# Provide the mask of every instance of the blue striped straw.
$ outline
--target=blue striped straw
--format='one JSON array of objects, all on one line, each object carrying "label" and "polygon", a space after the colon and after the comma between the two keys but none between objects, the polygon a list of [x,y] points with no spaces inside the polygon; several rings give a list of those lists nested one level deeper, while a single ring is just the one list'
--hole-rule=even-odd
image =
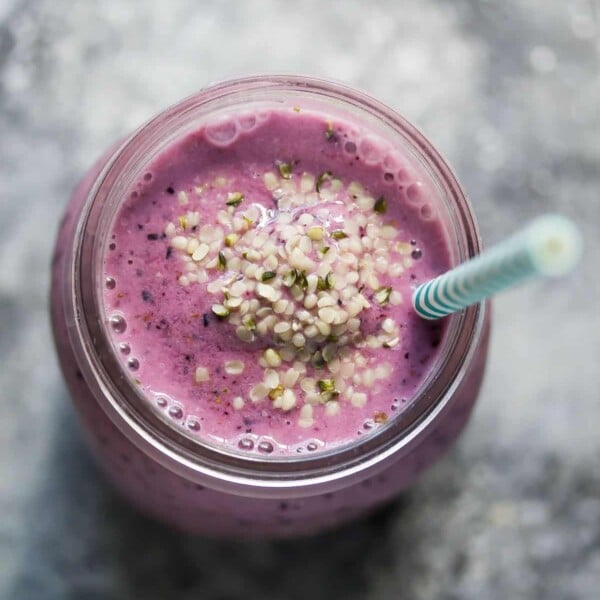
[{"label": "blue striped straw", "polygon": [[582,252],[582,240],[577,227],[569,220],[561,216],[552,214],[540,217],[524,229],[473,259],[417,287],[413,295],[413,305],[417,313],[425,319],[437,319],[460,310],[534,277],[540,276],[555,277],[568,273],[578,261]]}]

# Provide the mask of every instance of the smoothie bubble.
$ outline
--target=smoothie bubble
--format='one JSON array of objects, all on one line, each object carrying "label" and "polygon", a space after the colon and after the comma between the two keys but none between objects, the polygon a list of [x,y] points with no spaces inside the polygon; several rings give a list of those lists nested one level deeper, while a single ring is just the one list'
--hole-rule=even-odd
[{"label": "smoothie bubble", "polygon": [[[411,173],[406,167],[402,167],[396,171],[396,180],[400,183],[404,184],[409,183],[414,180],[414,176]],[[399,189],[403,189],[402,185]]]},{"label": "smoothie bubble", "polygon": [[420,208],[420,215],[423,220],[428,221],[433,220],[435,215],[433,207],[428,203],[424,203]]},{"label": "smoothie bubble", "polygon": [[113,289],[116,287],[116,283],[115,279],[109,276],[110,277],[106,277],[105,284],[107,289]]},{"label": "smoothie bubble", "polygon": [[270,119],[272,114],[270,110],[266,109],[260,109],[255,112],[257,123],[261,124],[265,123]]},{"label": "smoothie bubble", "polygon": [[198,419],[194,417],[188,417],[188,418],[186,422],[187,427],[192,431],[198,431],[202,428]]},{"label": "smoothie bubble", "polygon": [[383,166],[386,171],[391,172],[397,172],[402,168],[403,162],[401,158],[395,153],[391,153],[386,155],[383,161]]},{"label": "smoothie bubble", "polygon": [[119,345],[119,349],[122,354],[125,355],[129,355],[131,351],[131,348],[129,344],[125,342],[121,342]]},{"label": "smoothie bubble", "polygon": [[223,117],[217,121],[206,126],[205,132],[205,136],[208,141],[214,145],[220,147],[224,147],[233,143],[238,134],[237,124],[236,121],[229,117]]},{"label": "smoothie bubble", "polygon": [[179,420],[183,418],[183,409],[178,405],[171,405],[168,410],[168,415],[172,418],[176,420]]},{"label": "smoothie bubble", "polygon": [[127,364],[130,370],[135,371],[139,369],[140,364],[138,359],[134,357],[132,357],[128,359]]},{"label": "smoothie bubble", "polygon": [[256,126],[257,122],[256,116],[252,113],[245,113],[238,116],[237,121],[240,130],[248,132],[253,130]]},{"label": "smoothie bubble", "polygon": [[166,408],[168,404],[168,400],[163,396],[158,396],[156,399],[156,404],[161,408]]},{"label": "smoothie bubble", "polygon": [[423,185],[419,182],[415,182],[411,184],[406,188],[406,196],[409,202],[414,203],[412,204],[417,204],[423,201]]},{"label": "smoothie bubble", "polygon": [[268,454],[272,453],[274,450],[274,444],[269,441],[264,440],[260,442],[259,441],[258,447],[257,447],[259,451],[260,452]]},{"label": "smoothie bubble", "polygon": [[252,439],[248,438],[243,438],[239,440],[238,444],[238,448],[245,451],[250,451],[254,449],[254,442]]},{"label": "smoothie bubble", "polygon": [[125,332],[127,328],[127,323],[125,319],[122,315],[113,315],[110,319],[110,325],[113,331],[118,334],[121,334]]},{"label": "smoothie bubble", "polygon": [[351,155],[355,155],[357,151],[357,146],[355,142],[350,140],[349,140],[345,142],[344,146],[344,150],[347,154]]},{"label": "smoothie bubble", "polygon": [[381,161],[381,150],[377,142],[378,141],[371,137],[365,137],[360,142],[358,147],[359,149],[359,155],[366,165],[374,165]]}]

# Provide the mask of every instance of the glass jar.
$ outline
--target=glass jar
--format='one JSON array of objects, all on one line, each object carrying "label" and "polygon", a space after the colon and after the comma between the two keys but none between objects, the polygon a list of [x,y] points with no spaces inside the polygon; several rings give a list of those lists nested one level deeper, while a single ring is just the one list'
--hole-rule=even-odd
[{"label": "glass jar", "polygon": [[486,360],[489,325],[489,307],[482,303],[450,317],[440,357],[414,401],[381,429],[330,452],[277,458],[239,455],[220,451],[161,419],[144,398],[140,397],[121,367],[107,333],[108,324],[101,308],[102,252],[112,216],[129,187],[148,162],[175,139],[194,128],[203,119],[230,110],[296,99],[346,111],[384,134],[417,162],[439,195],[438,209],[449,232],[453,264],[462,262],[480,252],[480,242],[471,208],[451,170],[422,134],[395,112],[366,95],[339,84],[297,76],[259,76],[226,82],[208,88],[159,114],[127,139],[109,150],[77,186],[60,228],[52,266],[51,310],[54,334],[63,372],[93,451],[114,485],[141,510],[186,532],[234,536],[263,535],[283,536],[307,534],[327,528],[368,512],[394,497],[447,450],[465,425],[479,390]]}]

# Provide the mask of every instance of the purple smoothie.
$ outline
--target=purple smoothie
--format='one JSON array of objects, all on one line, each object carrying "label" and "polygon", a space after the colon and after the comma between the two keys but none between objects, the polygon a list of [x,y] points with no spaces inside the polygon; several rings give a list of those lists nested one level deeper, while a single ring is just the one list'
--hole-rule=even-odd
[{"label": "purple smoothie", "polygon": [[[476,225],[459,184],[434,148],[399,115],[361,94],[338,84],[288,76],[251,78],[228,82],[201,92],[158,115],[124,143],[113,147],[91,168],[74,193],[61,224],[52,265],[52,324],[60,362],[75,406],[94,454],[116,488],[140,510],[185,532],[236,537],[306,535],[353,519],[377,508],[411,484],[452,446],[469,418],[480,386],[487,355],[489,311],[477,306],[432,326],[415,318],[409,309],[411,286],[480,251]],[[396,229],[385,247],[386,271],[374,269],[378,281],[362,289],[369,305],[354,315],[360,320],[357,331],[333,333],[338,353],[314,362],[295,355],[275,368],[282,383],[290,367],[301,372],[293,390],[294,403],[276,388],[273,397],[251,399],[251,389],[266,378],[265,348],[286,355],[288,342],[262,317],[238,336],[238,330],[254,305],[241,314],[243,302],[254,300],[274,311],[280,333],[298,317],[297,291],[282,285],[285,262],[276,243],[267,253],[277,257],[276,278],[262,282],[262,272],[239,273],[241,250],[252,230],[260,229],[273,242],[285,211],[293,212],[305,238],[310,228],[299,212],[310,213],[322,229],[307,255],[316,262],[327,239],[329,259],[356,237],[355,217],[362,212],[381,230],[387,222]],[[320,273],[319,292],[338,293],[344,311],[358,292],[351,260],[345,273]],[[281,290],[281,298],[295,303],[290,314],[276,312],[256,296],[259,282]],[[190,238],[217,231],[216,220],[224,237],[202,258],[188,253]],[[343,384],[335,360],[361,373],[391,364],[391,372]],[[239,304],[232,286],[212,283],[237,272],[256,283]],[[280,213],[252,218],[246,232],[236,215],[252,209],[274,211],[277,203]],[[332,379],[333,389],[302,388],[302,379]],[[218,252],[231,224],[239,238],[223,249],[225,264],[220,266]],[[305,321],[301,329],[321,353],[326,347]],[[236,375],[225,372],[225,362],[243,361],[244,370]],[[304,303],[310,272],[301,267],[299,281]],[[395,290],[380,304],[373,296],[387,286]],[[226,377],[218,394],[211,394],[218,375]],[[225,110],[237,118],[213,120]],[[308,400],[311,416],[301,415]],[[347,238],[332,236],[341,229]]]},{"label": "purple smoothie", "polygon": [[341,118],[297,106],[237,114],[204,126],[171,144],[147,168],[117,213],[106,247],[104,300],[115,348],[142,393],[165,417],[207,442],[238,451],[278,455],[334,448],[382,426],[409,404],[436,361],[444,324],[424,321],[412,311],[410,300],[414,286],[450,268],[447,234],[435,213],[435,201],[415,167],[384,140]]}]

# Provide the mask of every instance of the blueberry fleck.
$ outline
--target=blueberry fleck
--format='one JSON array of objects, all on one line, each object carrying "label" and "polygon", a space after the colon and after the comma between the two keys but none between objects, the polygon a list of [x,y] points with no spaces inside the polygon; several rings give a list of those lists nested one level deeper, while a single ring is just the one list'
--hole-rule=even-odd
[{"label": "blueberry fleck", "polygon": [[167,187],[165,191],[166,191],[167,194],[173,195],[175,192],[174,188],[172,186],[168,186],[170,187]]},{"label": "blueberry fleck", "polygon": [[151,233],[147,235],[147,239],[151,241],[155,241],[159,239],[159,234],[157,233]]},{"label": "blueberry fleck", "polygon": [[173,251],[172,247],[169,246],[166,251],[166,259],[169,259],[171,256]]},{"label": "blueberry fleck", "polygon": [[203,316],[203,323],[204,327],[208,327],[209,323],[209,318],[208,313],[204,313]]},{"label": "blueberry fleck", "polygon": [[146,290],[142,290],[141,295],[143,301],[152,303],[153,302],[153,298],[151,293],[150,292]]}]

